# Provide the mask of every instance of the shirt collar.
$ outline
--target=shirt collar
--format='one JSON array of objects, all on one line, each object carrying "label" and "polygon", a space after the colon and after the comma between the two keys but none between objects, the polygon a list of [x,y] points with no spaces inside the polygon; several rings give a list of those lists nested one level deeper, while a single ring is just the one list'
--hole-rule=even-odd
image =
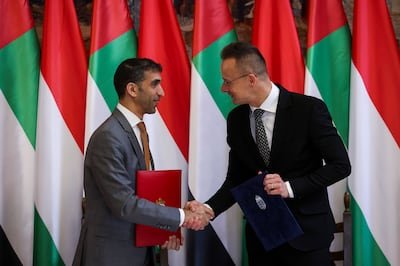
[{"label": "shirt collar", "polygon": [[142,120],[132,112],[124,106],[122,104],[118,103],[116,107],[125,117],[128,121],[132,128],[136,126],[139,122],[142,122]]},{"label": "shirt collar", "polygon": [[277,86],[273,83],[271,81],[272,85],[271,91],[269,95],[260,106],[261,107],[256,107],[250,106],[251,112],[252,112],[256,109],[261,109],[268,112],[272,113],[276,113],[278,103],[279,95],[279,90]]}]

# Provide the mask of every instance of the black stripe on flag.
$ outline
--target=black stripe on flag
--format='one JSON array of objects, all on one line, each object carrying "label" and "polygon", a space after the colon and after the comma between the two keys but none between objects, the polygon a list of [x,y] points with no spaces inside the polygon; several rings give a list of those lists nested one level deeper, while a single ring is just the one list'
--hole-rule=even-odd
[{"label": "black stripe on flag", "polygon": [[[230,255],[219,238],[215,231],[211,225],[208,225],[204,230],[196,231],[191,230],[187,230],[187,238],[185,241],[187,253],[186,262],[186,266],[213,266],[218,265],[231,266],[235,266],[235,265]],[[193,195],[189,192],[188,200],[194,200]]]},{"label": "black stripe on flag", "polygon": [[0,224],[0,265],[15,266],[23,265],[22,264],[12,247],[3,229]]}]

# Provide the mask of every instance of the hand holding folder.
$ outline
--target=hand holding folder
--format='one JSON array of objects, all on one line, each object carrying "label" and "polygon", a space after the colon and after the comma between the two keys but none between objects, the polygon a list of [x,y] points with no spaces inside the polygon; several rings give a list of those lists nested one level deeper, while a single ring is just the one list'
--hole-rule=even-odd
[{"label": "hand holding folder", "polygon": [[[146,170],[137,171],[137,181],[136,188],[138,196],[162,205],[179,208],[181,204],[181,170],[154,170],[150,171]],[[153,227],[140,224],[136,224],[136,233],[135,246],[150,246],[163,245],[169,238],[169,236],[174,235],[181,240],[181,233],[180,228],[175,232],[160,229]]]},{"label": "hand holding folder", "polygon": [[267,251],[279,246],[292,239],[303,234],[303,232],[290,210],[281,196],[269,196],[264,190],[263,181],[265,174],[261,174],[254,177],[231,190],[235,198],[253,229],[262,243],[265,250]]}]

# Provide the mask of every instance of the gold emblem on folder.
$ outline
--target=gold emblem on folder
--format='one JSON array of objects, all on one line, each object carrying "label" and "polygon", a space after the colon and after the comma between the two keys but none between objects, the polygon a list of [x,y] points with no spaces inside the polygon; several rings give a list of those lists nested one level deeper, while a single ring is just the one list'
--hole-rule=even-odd
[{"label": "gold emblem on folder", "polygon": [[156,204],[163,205],[161,206],[165,206],[165,202],[161,197],[156,200]]}]

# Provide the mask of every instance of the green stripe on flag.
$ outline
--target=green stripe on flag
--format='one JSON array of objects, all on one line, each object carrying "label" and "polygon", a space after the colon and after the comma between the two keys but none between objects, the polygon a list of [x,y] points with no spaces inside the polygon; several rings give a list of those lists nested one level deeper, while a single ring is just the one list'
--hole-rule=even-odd
[{"label": "green stripe on flag", "polygon": [[349,120],[349,107],[350,67],[351,57],[349,44],[350,42],[350,34],[349,29],[346,25],[333,32],[324,38],[319,42],[308,49],[307,56],[307,67],[310,71],[324,101],[327,105],[337,128],[347,147],[348,142]]},{"label": "green stripe on flag", "polygon": [[31,29],[9,44],[0,50],[0,88],[28,138],[34,148],[36,144],[36,127],[37,111],[38,85],[39,71],[38,67],[39,63],[39,58],[38,45],[35,30]]},{"label": "green stripe on flag", "polygon": [[34,222],[34,252],[33,265],[41,266],[45,266],[50,265],[54,266],[58,265],[61,266],[65,265],[62,259],[48,230],[46,226],[38,213],[35,207]]},{"label": "green stripe on flag", "polygon": [[137,49],[132,46],[132,44],[136,44],[136,35],[133,29],[123,34],[97,51],[91,56],[89,64],[89,70],[111,112],[114,109],[118,101],[118,97],[114,87],[113,78],[117,67],[122,61],[128,58],[136,57]]},{"label": "green stripe on flag", "polygon": [[353,233],[353,266],[374,266],[378,265],[381,266],[390,265],[390,264],[379,247],[369,229],[365,219],[359,206],[351,194],[351,210],[353,221],[352,229]]},{"label": "green stripe on flag", "polygon": [[222,36],[206,48],[193,58],[193,63],[202,78],[215,102],[221,112],[226,119],[228,114],[233,108],[235,106],[232,102],[231,98],[226,94],[221,91],[222,80],[221,76],[220,65],[221,64],[220,51],[227,45],[233,41],[237,40],[236,33],[234,30],[229,31],[229,32]]}]

